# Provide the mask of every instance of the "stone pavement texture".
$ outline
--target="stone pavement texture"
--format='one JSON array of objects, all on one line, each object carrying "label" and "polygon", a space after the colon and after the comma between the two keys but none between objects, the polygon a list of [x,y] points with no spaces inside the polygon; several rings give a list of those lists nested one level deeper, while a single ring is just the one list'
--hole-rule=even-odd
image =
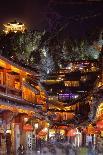
[{"label": "stone pavement texture", "polygon": [[65,155],[65,153],[63,153],[61,149],[56,148],[56,154],[54,154],[50,152],[49,153],[48,147],[47,149],[46,147],[42,149],[40,153],[40,151],[37,151],[37,153],[31,151],[27,152],[27,154],[25,155]]},{"label": "stone pavement texture", "polygon": [[[56,148],[56,153],[51,153],[47,147],[43,147],[40,153],[40,151],[35,152],[33,151],[27,151],[25,155],[67,155],[66,153],[61,150],[63,149]],[[89,151],[89,154],[86,148],[79,148],[78,154],[77,151],[75,155],[103,155],[103,153],[99,154],[95,153],[96,152],[92,152],[90,153]],[[1,151],[0,149],[0,155],[7,155],[5,151]],[[74,155],[74,153],[69,153],[68,155]],[[17,154],[12,154],[12,153],[9,155],[19,155]]]}]

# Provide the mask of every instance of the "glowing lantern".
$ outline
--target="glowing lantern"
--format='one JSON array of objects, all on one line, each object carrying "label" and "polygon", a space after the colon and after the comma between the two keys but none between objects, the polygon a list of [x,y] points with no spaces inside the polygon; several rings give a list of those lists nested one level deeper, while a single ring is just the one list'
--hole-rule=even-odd
[{"label": "glowing lantern", "polygon": [[99,134],[100,132],[101,131],[97,128],[95,128],[95,134]]},{"label": "glowing lantern", "polygon": [[87,133],[87,129],[85,128],[83,128],[83,132],[86,134]]},{"label": "glowing lantern", "polygon": [[43,137],[47,135],[47,132],[43,130],[41,130],[38,135],[39,137]]},{"label": "glowing lantern", "polygon": [[72,129],[68,131],[67,136],[71,137],[76,136],[77,131],[75,130],[77,129]]},{"label": "glowing lantern", "polygon": [[26,131],[33,131],[33,126],[29,124],[27,124],[23,126],[23,130]]},{"label": "glowing lantern", "polygon": [[66,130],[69,128],[66,126],[60,126],[59,129]]},{"label": "glowing lantern", "polygon": [[96,125],[98,129],[99,128],[101,131],[103,128],[103,120],[96,123],[98,124]]},{"label": "glowing lantern", "polygon": [[95,134],[95,128],[90,124],[87,129],[87,134]]}]

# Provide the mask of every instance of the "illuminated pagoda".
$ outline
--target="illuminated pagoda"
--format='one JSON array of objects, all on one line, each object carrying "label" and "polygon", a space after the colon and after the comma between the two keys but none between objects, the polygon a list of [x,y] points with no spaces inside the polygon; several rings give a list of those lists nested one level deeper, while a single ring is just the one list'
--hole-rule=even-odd
[{"label": "illuminated pagoda", "polygon": [[26,29],[25,25],[23,23],[19,22],[18,23],[15,19],[15,21],[5,24],[4,25],[5,29],[4,27],[4,31],[6,34],[10,32],[16,32],[14,33],[18,32],[22,32],[23,33]]}]

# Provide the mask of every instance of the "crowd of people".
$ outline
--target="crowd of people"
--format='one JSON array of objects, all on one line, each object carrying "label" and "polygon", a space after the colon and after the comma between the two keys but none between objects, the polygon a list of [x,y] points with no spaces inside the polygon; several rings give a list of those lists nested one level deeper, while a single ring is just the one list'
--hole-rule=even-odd
[{"label": "crowd of people", "polygon": [[[56,141],[45,141],[41,140],[40,142],[40,139],[37,143],[36,147],[32,150],[32,154],[36,155],[40,154],[38,155],[103,155],[103,149],[99,148],[97,145],[95,146],[90,142],[89,141],[88,145],[83,147],[83,146],[78,147],[73,145],[72,143],[66,142],[66,143],[63,141],[58,142]],[[11,141],[11,139],[10,134],[7,134],[6,137],[6,149],[7,155],[11,155],[11,154],[13,155],[11,147],[12,146]],[[19,146],[17,151],[17,155],[28,155],[26,148],[23,144],[19,144],[21,145]]]},{"label": "crowd of people", "polygon": [[63,145],[58,143],[59,144],[54,144],[48,143],[43,146],[40,151],[39,154],[44,155],[44,154],[49,155],[103,155],[103,150],[98,150],[95,146],[94,147],[90,141],[88,144],[88,146],[80,147],[75,147],[69,143],[67,145]]}]

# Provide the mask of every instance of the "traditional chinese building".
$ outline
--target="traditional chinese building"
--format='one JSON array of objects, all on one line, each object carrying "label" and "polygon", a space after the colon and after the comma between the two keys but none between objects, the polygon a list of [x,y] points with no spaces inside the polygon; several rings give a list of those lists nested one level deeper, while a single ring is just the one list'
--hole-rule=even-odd
[{"label": "traditional chinese building", "polygon": [[[93,97],[98,95],[99,94],[100,96],[99,85],[101,71],[100,70],[99,61],[94,60],[96,61],[77,61],[68,63],[67,67],[63,68],[62,67],[58,73],[54,73],[46,80],[42,83],[47,91],[48,95],[48,102],[47,100],[48,106],[48,113],[50,116],[51,121],[53,125],[60,126],[66,125],[67,126],[77,126],[82,122],[86,122],[87,120],[88,122],[90,110],[94,113],[92,115],[94,119],[95,113],[90,107],[91,103],[96,104],[96,106],[99,102],[99,99]],[[98,87],[98,89],[94,90],[92,90],[96,87]]]},{"label": "traditional chinese building", "polygon": [[27,126],[26,127],[27,132],[23,131],[25,125],[27,121],[28,120],[34,118],[35,122],[38,118],[39,120],[43,119],[43,113],[45,112],[46,106],[46,96],[44,91],[38,83],[38,74],[34,71],[24,68],[17,64],[16,64],[9,60],[1,56],[0,57],[0,122],[1,120],[0,128],[0,132],[1,134],[5,134],[9,132],[11,135],[12,143],[14,150],[18,148],[21,142],[26,142],[26,141],[25,137],[29,135],[23,133],[27,133],[34,130],[33,126],[31,126],[31,128]]},{"label": "traditional chinese building", "polygon": [[15,21],[5,24],[4,25],[4,31],[6,34],[10,32],[16,32],[14,33],[18,32],[22,32],[23,33],[26,29],[25,25],[23,23]]}]

